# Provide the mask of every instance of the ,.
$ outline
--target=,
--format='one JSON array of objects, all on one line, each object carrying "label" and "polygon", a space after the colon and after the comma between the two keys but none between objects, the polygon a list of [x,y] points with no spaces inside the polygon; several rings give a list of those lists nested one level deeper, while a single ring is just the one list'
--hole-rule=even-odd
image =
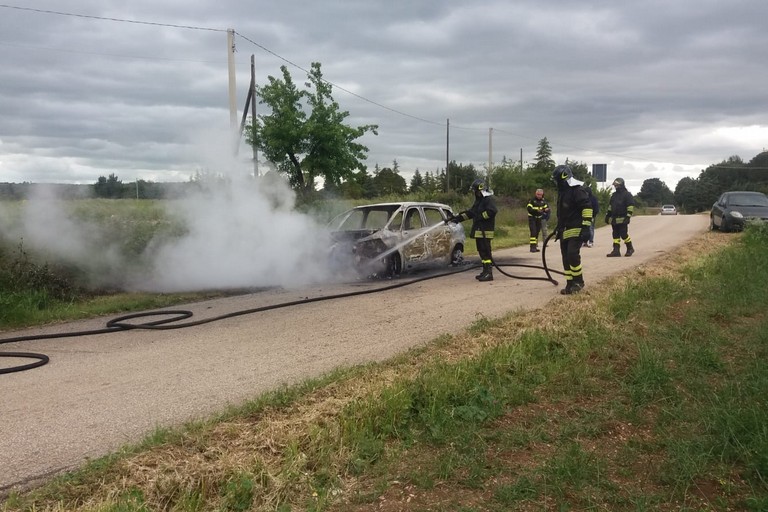
[{"label": ",", "polygon": [[660,215],[677,215],[677,210],[675,206],[670,204],[666,204],[662,206],[661,210]]},{"label": ",", "polygon": [[447,204],[426,202],[393,202],[358,206],[335,217],[328,225],[331,239],[330,258],[332,268],[340,272],[351,270],[368,277],[395,277],[403,272],[428,267],[436,267],[462,264],[465,239],[464,228],[459,224],[445,222],[455,215]]},{"label": ",", "polygon": [[710,214],[710,230],[741,231],[748,221],[768,221],[768,198],[764,193],[749,191],[730,191],[722,194],[712,206]]}]

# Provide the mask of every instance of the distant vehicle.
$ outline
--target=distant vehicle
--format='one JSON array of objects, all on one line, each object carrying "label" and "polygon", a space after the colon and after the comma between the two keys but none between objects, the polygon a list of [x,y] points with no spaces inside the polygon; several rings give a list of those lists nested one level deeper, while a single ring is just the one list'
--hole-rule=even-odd
[{"label": "distant vehicle", "polygon": [[361,275],[372,277],[394,277],[404,272],[426,267],[457,265],[462,264],[465,239],[464,227],[460,224],[445,222],[454,215],[449,205],[427,202],[395,202],[358,206],[339,215],[329,223],[331,241],[330,256],[332,265],[336,270],[354,269]]},{"label": "distant vehicle", "polygon": [[678,214],[677,210],[675,206],[670,204],[667,204],[662,206],[660,214],[663,215],[676,215]]},{"label": "distant vehicle", "polygon": [[757,220],[768,221],[768,198],[764,193],[748,191],[730,191],[722,194],[713,205],[710,214],[710,230],[736,231],[742,230],[748,221]]}]

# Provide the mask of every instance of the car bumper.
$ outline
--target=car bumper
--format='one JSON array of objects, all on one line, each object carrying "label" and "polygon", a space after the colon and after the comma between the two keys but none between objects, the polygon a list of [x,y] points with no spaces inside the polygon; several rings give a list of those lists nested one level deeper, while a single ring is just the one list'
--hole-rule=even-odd
[{"label": "car bumper", "polygon": [[743,230],[745,225],[748,220],[743,217],[733,217],[729,216],[723,220],[728,229],[735,231],[739,231]]}]

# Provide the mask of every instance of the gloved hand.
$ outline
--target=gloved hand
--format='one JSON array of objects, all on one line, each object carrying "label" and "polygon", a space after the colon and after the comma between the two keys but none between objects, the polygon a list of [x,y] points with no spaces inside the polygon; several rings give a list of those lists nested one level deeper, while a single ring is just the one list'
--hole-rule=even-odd
[{"label": "gloved hand", "polygon": [[557,228],[555,232],[555,235],[554,240],[557,241],[561,239],[562,239],[563,234],[563,230],[559,228]]},{"label": "gloved hand", "polygon": [[628,215],[624,220],[624,224],[629,225],[630,223],[630,218]]},{"label": "gloved hand", "polygon": [[611,220],[611,219],[610,215],[607,214],[604,219],[606,224],[610,224]]},{"label": "gloved hand", "polygon": [[580,233],[580,240],[585,243],[589,241],[590,237],[590,227],[588,226],[582,226]]},{"label": "gloved hand", "polygon": [[456,215],[452,215],[451,217],[446,220],[446,223],[453,223],[457,224],[461,222],[461,218],[460,217]]}]

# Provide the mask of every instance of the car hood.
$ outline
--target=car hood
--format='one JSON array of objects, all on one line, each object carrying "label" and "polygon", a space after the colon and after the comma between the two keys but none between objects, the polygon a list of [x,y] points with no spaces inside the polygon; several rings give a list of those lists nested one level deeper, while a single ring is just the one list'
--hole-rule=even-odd
[{"label": "car hood", "polygon": [[741,213],[744,217],[751,218],[760,218],[768,221],[768,207],[760,206],[736,206],[729,208],[732,211],[737,211]]},{"label": "car hood", "polygon": [[380,231],[375,229],[367,229],[363,230],[337,231],[331,232],[330,236],[334,242],[353,242],[370,236]]}]

